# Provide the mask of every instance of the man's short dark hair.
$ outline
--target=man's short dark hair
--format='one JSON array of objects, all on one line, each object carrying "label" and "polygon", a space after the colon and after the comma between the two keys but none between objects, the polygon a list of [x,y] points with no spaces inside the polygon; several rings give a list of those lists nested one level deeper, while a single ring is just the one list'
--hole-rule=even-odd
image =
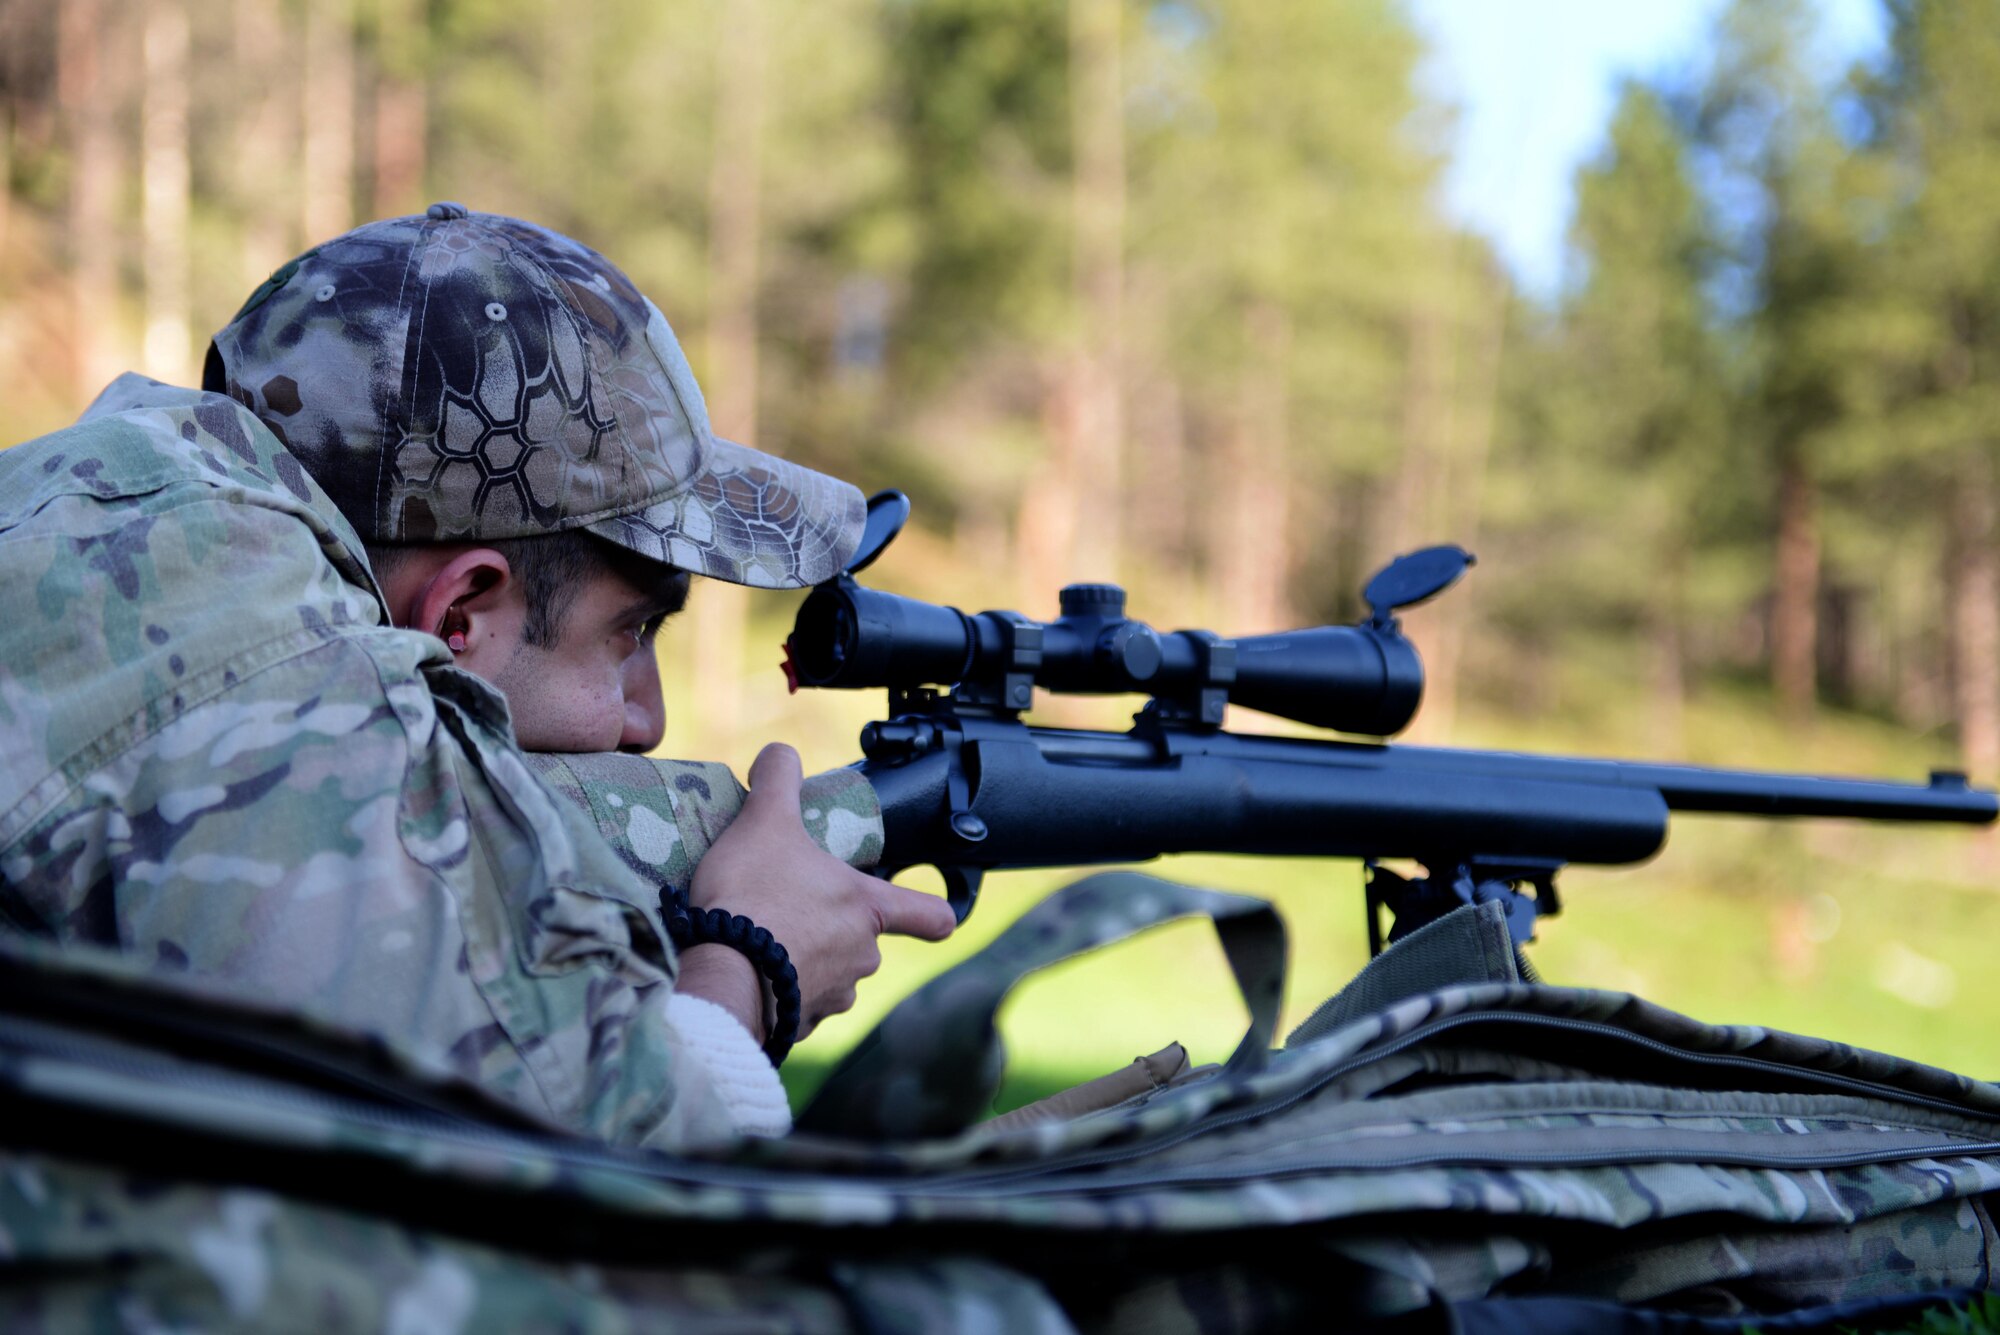
[{"label": "man's short dark hair", "polygon": [[[528,613],[523,633],[526,644],[545,649],[556,644],[577,589],[600,572],[612,570],[657,599],[662,617],[680,610],[688,595],[690,576],[685,572],[639,556],[615,544],[581,530],[566,530],[544,535],[488,541],[480,544],[502,555],[522,587]],[[366,544],[367,555],[378,578],[385,580],[391,572],[415,547]]]}]

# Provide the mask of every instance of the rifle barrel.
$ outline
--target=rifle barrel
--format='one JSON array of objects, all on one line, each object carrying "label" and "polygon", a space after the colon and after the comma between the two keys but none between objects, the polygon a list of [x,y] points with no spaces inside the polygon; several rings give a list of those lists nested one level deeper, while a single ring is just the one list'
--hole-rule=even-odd
[{"label": "rifle barrel", "polygon": [[1659,791],[1670,810],[1776,818],[1814,817],[1913,822],[1992,823],[2000,813],[2000,799],[1991,791],[1970,788],[1963,774],[1938,771],[1925,784],[1608,760],[1534,756],[1520,753],[1464,751],[1445,748],[1398,747],[1399,763],[1429,765],[1508,778],[1542,778]]},{"label": "rifle barrel", "polygon": [[[1173,752],[1222,754],[1315,765],[1333,764],[1410,772],[1432,771],[1502,780],[1560,781],[1595,787],[1649,789],[1659,793],[1670,810],[1771,817],[1820,817],[1914,822],[1991,823],[2000,815],[2000,799],[1993,791],[1971,787],[1962,773],[1935,770],[1925,784],[1508,752],[1287,738],[1217,732],[1172,740]],[[1053,744],[1052,756],[1063,750],[1091,746],[1079,740],[1094,734],[1074,733]],[[1121,757],[1135,760],[1141,752],[1127,748]]]}]

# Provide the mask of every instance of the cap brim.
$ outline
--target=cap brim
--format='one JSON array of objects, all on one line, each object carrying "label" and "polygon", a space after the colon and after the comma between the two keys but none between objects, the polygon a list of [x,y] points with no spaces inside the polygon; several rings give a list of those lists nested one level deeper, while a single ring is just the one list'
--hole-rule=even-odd
[{"label": "cap brim", "polygon": [[639,554],[691,572],[734,583],[763,588],[796,588],[813,586],[837,575],[858,547],[866,518],[866,504],[859,489],[835,478],[717,437],[705,470],[676,496],[631,514],[588,524],[586,530]]}]

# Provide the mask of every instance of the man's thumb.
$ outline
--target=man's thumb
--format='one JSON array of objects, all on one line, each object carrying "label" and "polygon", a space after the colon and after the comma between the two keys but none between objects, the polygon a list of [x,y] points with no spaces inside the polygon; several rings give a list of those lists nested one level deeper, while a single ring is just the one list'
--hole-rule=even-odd
[{"label": "man's thumb", "polygon": [[749,815],[766,812],[788,813],[795,822],[798,818],[802,781],[802,763],[798,754],[791,746],[781,743],[770,743],[761,750],[752,764],[749,775],[750,787],[742,814]]}]

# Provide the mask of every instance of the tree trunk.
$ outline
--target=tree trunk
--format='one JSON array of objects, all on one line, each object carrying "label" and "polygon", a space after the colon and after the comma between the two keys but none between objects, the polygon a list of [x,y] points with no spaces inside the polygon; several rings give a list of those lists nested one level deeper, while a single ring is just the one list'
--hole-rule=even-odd
[{"label": "tree trunk", "polygon": [[1288,380],[1291,329],[1287,314],[1272,302],[1258,302],[1246,312],[1246,360],[1239,380],[1239,405],[1230,433],[1225,475],[1215,483],[1221,521],[1218,549],[1214,554],[1217,589],[1229,634],[1254,634],[1286,629],[1292,622],[1288,599],[1290,567],[1288,484],[1289,429]]},{"label": "tree trunk", "polygon": [[[738,0],[723,8],[717,55],[717,95],[709,202],[709,302],[705,385],[713,424],[719,435],[752,443],[757,436],[759,240],[761,221],[761,156],[765,105],[763,0]],[[747,625],[745,595],[739,589],[709,588],[692,604],[697,742],[708,748],[736,748],[743,714],[744,643]]]},{"label": "tree trunk", "polygon": [[1992,783],[2000,774],[2000,548],[1996,545],[1996,509],[1991,461],[1976,453],[1968,462],[1953,496],[1951,515],[1954,562],[1950,624],[1953,642],[1952,671],[1962,764],[1979,783]]},{"label": "tree trunk", "polygon": [[[1125,543],[1144,568],[1191,592],[1199,560],[1189,504],[1191,475],[1197,462],[1191,455],[1188,397],[1175,375],[1173,359],[1153,333],[1168,327],[1170,312],[1157,276],[1144,270],[1128,274],[1124,318],[1136,336],[1126,342],[1121,381],[1129,391],[1130,409],[1125,422],[1129,448]],[[1197,615],[1191,605],[1186,614]]]},{"label": "tree trunk", "polygon": [[1134,470],[1128,487],[1130,525],[1126,538],[1129,550],[1142,554],[1145,565],[1185,587],[1191,574],[1188,493],[1188,436],[1185,405],[1180,385],[1163,369],[1141,383],[1135,400],[1136,410],[1130,423],[1131,439],[1145,465]]},{"label": "tree trunk", "polygon": [[427,91],[421,81],[384,78],[377,87],[375,100],[374,167],[371,194],[373,217],[385,217],[413,213],[423,209],[422,185],[425,173],[428,108]]},{"label": "tree trunk", "polygon": [[1072,181],[1072,345],[1064,361],[1045,372],[1041,427],[1050,449],[1023,489],[1016,531],[1022,606],[1041,606],[1063,582],[1116,580],[1124,500],[1121,490],[1125,179],[1120,0],[1069,0],[1071,135],[1075,163]]},{"label": "tree trunk", "polygon": [[1403,384],[1402,447],[1384,525],[1377,562],[1440,540],[1436,532],[1442,444],[1447,406],[1447,349],[1444,320],[1431,304],[1425,301],[1410,312],[1408,355]]},{"label": "tree trunk", "polygon": [[424,80],[423,54],[428,48],[425,16],[408,0],[383,0],[377,13],[382,66],[374,89],[370,189],[371,216],[382,217],[413,213],[426,206],[421,194],[427,158],[428,95]]},{"label": "tree trunk", "polygon": [[[1498,412],[1500,366],[1505,347],[1507,286],[1483,267],[1460,266],[1462,290],[1470,290],[1475,306],[1472,328],[1464,331],[1471,341],[1463,382],[1454,386],[1449,468],[1443,480],[1448,489],[1444,529],[1435,538],[1477,552],[1484,506],[1485,481]],[[1474,603],[1461,596],[1446,596],[1427,609],[1429,635],[1421,647],[1425,658],[1427,682],[1422,712],[1417,720],[1423,740],[1447,742],[1453,739],[1460,672]]]},{"label": "tree trunk", "polygon": [[1679,611],[1679,578],[1677,567],[1669,576],[1649,612],[1651,656],[1651,751],[1662,758],[1681,759],[1684,748],[1685,679],[1682,632]]},{"label": "tree trunk", "polygon": [[276,0],[234,0],[231,16],[233,87],[242,99],[242,114],[232,119],[231,190],[242,227],[237,299],[246,295],[296,251],[296,210],[281,202],[296,198],[295,169],[300,147],[301,99],[293,94],[293,70],[280,64],[294,44]]},{"label": "tree trunk", "polygon": [[[1450,479],[1446,477],[1450,434],[1450,326],[1435,297],[1427,293],[1418,297],[1408,313],[1406,355],[1401,386],[1400,447],[1394,472],[1386,481],[1382,503],[1370,521],[1371,531],[1363,580],[1393,557],[1447,539]],[[1421,741],[1436,741],[1450,721],[1450,706],[1441,713],[1430,706],[1435,691],[1427,687],[1425,707],[1414,720],[1408,737]],[[1429,675],[1436,669],[1434,623],[1439,610],[1434,604],[1417,612],[1407,628],[1422,647]],[[1443,666],[1449,679],[1453,669],[1451,650],[1446,648]]]},{"label": "tree trunk", "polygon": [[172,384],[189,384],[194,369],[189,356],[189,266],[188,229],[190,206],[189,123],[189,16],[184,0],[153,0],[144,13],[144,72],[141,126],[142,246],[145,314],[143,367],[148,374]]},{"label": "tree trunk", "polygon": [[1947,495],[1941,490],[1932,494],[1939,523],[1924,530],[1915,541],[1887,554],[1886,562],[1874,577],[1877,591],[1875,602],[1887,663],[1889,696],[1894,718],[1906,727],[1923,732],[1949,731],[1953,725],[1955,639],[1950,626],[1958,564]]},{"label": "tree trunk", "polygon": [[6,107],[0,105],[0,256],[4,256],[9,243],[12,201],[12,181],[11,172],[14,131],[13,118]]},{"label": "tree trunk", "polygon": [[303,139],[300,223],[308,245],[327,240],[351,228],[355,99],[354,43],[351,0],[315,0],[305,7],[305,35],[300,86],[304,134]]},{"label": "tree trunk", "polygon": [[1079,570],[1076,559],[1078,523],[1095,519],[1077,476],[1077,461],[1069,445],[1077,434],[1073,423],[1077,382],[1067,366],[1050,366],[1042,371],[1040,435],[1052,446],[1025,481],[1016,518],[1015,537],[1019,606],[1030,611],[1051,603],[1055,589],[1066,583],[1109,578],[1111,573]]},{"label": "tree trunk", "polygon": [[1851,706],[1868,694],[1867,684],[1875,666],[1870,645],[1863,631],[1865,610],[1862,591],[1851,587],[1835,586],[1825,589],[1820,600],[1816,658],[1817,677],[1826,698],[1837,705]]},{"label": "tree trunk", "polygon": [[1780,460],[1771,631],[1771,666],[1774,687],[1784,719],[1796,725],[1809,722],[1815,706],[1819,627],[1817,621],[1821,560],[1816,486],[1797,447],[1785,448]]},{"label": "tree trunk", "polygon": [[1073,184],[1074,239],[1072,279],[1078,326],[1070,373],[1072,378],[1067,446],[1076,488],[1073,503],[1084,507],[1074,524],[1074,566],[1082,579],[1116,579],[1122,527],[1123,355],[1125,165],[1121,30],[1122,0],[1070,0],[1070,27],[1072,134],[1076,163]]},{"label": "tree trunk", "polygon": [[80,407],[120,369],[117,232],[113,218],[121,159],[113,119],[113,80],[105,67],[116,35],[108,13],[98,0],[66,0],[59,10],[59,93],[69,134],[72,166],[68,205],[70,295],[74,386]]}]

